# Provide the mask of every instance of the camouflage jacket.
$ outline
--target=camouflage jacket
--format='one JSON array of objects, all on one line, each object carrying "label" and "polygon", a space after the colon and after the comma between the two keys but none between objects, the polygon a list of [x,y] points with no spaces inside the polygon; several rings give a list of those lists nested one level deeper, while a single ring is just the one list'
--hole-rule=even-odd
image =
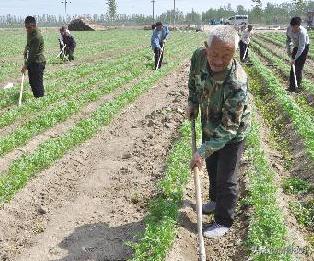
[{"label": "camouflage jacket", "polygon": [[250,127],[250,114],[248,98],[248,82],[246,73],[235,59],[229,64],[225,71],[217,73],[212,72],[208,64],[205,49],[201,48],[195,51],[191,60],[191,64],[188,87],[189,87],[189,96],[188,100],[190,105],[197,109],[201,106],[201,116],[203,139],[203,143],[198,151],[203,158],[210,156],[214,152],[223,148],[226,144],[231,143],[238,142],[244,139]]},{"label": "camouflage jacket", "polygon": [[24,57],[25,61],[25,65],[28,65],[32,63],[40,63],[45,64],[46,62],[44,55],[44,40],[42,35],[38,29],[36,29],[29,33],[27,35],[27,44],[25,48]]}]

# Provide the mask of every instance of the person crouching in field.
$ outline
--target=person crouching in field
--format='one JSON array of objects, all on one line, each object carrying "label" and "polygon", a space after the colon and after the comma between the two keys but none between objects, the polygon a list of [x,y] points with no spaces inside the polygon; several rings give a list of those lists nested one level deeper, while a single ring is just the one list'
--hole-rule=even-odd
[{"label": "person crouching in field", "polygon": [[76,43],[74,37],[71,35],[69,30],[67,30],[65,26],[62,26],[60,29],[60,47],[62,51],[64,47],[64,55],[67,56],[68,56],[68,60],[70,61],[74,60],[74,52],[76,45]]},{"label": "person crouching in field", "polygon": [[[310,45],[309,36],[307,31],[301,24],[302,21],[300,17],[293,17],[290,22],[290,26],[288,26],[286,34],[287,38],[286,43],[287,51],[288,55],[291,59],[290,82],[289,86],[288,91],[293,92],[297,91],[297,87],[300,88],[302,81],[302,73],[309,49],[309,43]],[[296,76],[297,86],[295,84],[295,78]],[[293,49],[291,53],[291,47],[293,44]],[[295,73],[293,68],[293,64],[295,67]]]},{"label": "person crouching in field", "polygon": [[248,25],[248,28],[243,31],[242,34],[241,39],[239,43],[240,53],[240,58],[241,62],[246,62],[248,59],[248,54],[249,52],[248,47],[250,42],[250,38],[252,34],[253,25]]},{"label": "person crouching in field", "polygon": [[24,56],[25,63],[21,71],[24,75],[27,70],[28,70],[29,83],[31,87],[34,97],[38,98],[39,97],[44,97],[43,75],[45,67],[46,61],[44,55],[44,41],[43,37],[37,27],[35,18],[31,16],[27,16],[25,20],[25,26],[27,33],[27,44],[25,48]]},{"label": "person crouching in field", "polygon": [[187,110],[190,120],[196,119],[200,108],[201,112],[202,132],[202,144],[192,158],[190,166],[192,170],[195,166],[201,168],[205,159],[210,185],[209,193],[210,201],[203,205],[202,210],[204,214],[214,213],[214,222],[211,226],[204,230],[204,236],[210,238],[215,238],[223,236],[233,224],[235,215],[235,211],[238,195],[237,167],[239,163],[243,150],[244,140],[250,128],[250,115],[248,93],[248,79],[246,74],[239,62],[234,59],[235,54],[239,41],[239,37],[235,29],[227,25],[217,25],[210,31],[208,40],[205,44],[206,48],[200,48],[196,50],[192,56],[188,86],[189,90],[188,105]]},{"label": "person crouching in field", "polygon": [[164,46],[166,42],[169,35],[169,30],[167,26],[162,26],[164,25],[160,22],[158,22],[155,24],[155,28],[152,35],[151,40],[151,45],[153,50],[155,54],[155,69],[160,68],[162,63],[164,52]]}]

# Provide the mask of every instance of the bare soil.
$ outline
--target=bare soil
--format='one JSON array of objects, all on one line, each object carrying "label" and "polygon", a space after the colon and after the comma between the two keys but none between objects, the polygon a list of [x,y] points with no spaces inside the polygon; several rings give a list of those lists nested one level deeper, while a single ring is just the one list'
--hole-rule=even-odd
[{"label": "bare soil", "polygon": [[177,134],[177,130],[184,118],[184,108],[187,96],[186,79],[188,72],[188,63],[176,73],[163,80],[147,93],[141,97],[114,120],[110,126],[100,131],[96,137],[69,153],[51,168],[39,174],[27,184],[25,188],[17,194],[13,200],[2,207],[0,211],[0,260],[104,260],[124,260],[132,256],[132,250],[124,243],[129,240],[136,240],[137,234],[143,230],[143,219],[146,213],[146,204],[156,193],[156,183],[163,175],[167,153]]}]

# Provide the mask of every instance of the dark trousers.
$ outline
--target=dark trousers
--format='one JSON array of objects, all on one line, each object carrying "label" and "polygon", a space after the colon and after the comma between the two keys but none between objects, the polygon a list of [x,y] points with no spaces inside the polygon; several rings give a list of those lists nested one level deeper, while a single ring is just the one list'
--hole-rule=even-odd
[{"label": "dark trousers", "polygon": [[44,69],[45,69],[45,65],[44,64],[36,63],[32,63],[27,66],[28,71],[29,83],[31,87],[34,97],[38,98],[44,96],[43,75]]},{"label": "dark trousers", "polygon": [[75,60],[74,59],[74,49],[66,48],[65,49],[65,55],[68,56],[69,61]]},{"label": "dark trousers", "polygon": [[[241,39],[239,43],[240,55],[240,59],[242,62],[248,58],[248,54],[249,50],[248,51],[248,46],[249,45],[245,44]],[[247,49],[247,51],[245,50]],[[246,51],[246,55],[245,52]],[[244,56],[245,53],[245,57]]]},{"label": "dark trousers", "polygon": [[236,204],[238,196],[237,167],[239,163],[241,156],[243,152],[243,146],[244,142],[242,140],[241,142],[228,144],[223,148],[216,152],[206,159],[206,167],[208,172],[210,184],[209,192],[209,196],[212,201],[216,202],[215,215],[214,214],[215,222],[223,226],[230,227],[234,220]]},{"label": "dark trousers", "polygon": [[[162,63],[163,57],[163,52],[161,52],[161,49],[157,48],[154,49],[155,57],[155,69],[156,69],[158,65],[158,68],[160,68]],[[164,46],[162,45],[164,44],[160,43],[161,48]],[[158,64],[158,60],[159,62],[159,67]],[[160,57],[160,62],[159,60]]]},{"label": "dark trousers", "polygon": [[[300,87],[302,80],[302,73],[305,62],[307,58],[307,56],[309,49],[309,45],[306,45],[305,49],[299,57],[299,58],[295,60],[295,73],[298,87]],[[295,81],[292,67],[291,65],[290,76],[290,81],[289,90],[292,91],[296,91]],[[298,49],[299,48],[295,47],[292,52],[292,58],[294,59]]]}]

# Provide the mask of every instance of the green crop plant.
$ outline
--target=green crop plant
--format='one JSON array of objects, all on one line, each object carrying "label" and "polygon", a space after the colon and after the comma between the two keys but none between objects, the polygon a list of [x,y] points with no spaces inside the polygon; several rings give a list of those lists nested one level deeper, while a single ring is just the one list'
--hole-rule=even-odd
[{"label": "green crop plant", "polygon": [[[196,38],[184,47],[179,49],[177,48],[175,53],[176,59],[168,63],[166,67],[142,79],[129,90],[126,91],[112,100],[101,105],[89,118],[78,121],[72,128],[56,138],[50,138],[38,146],[35,151],[27,155],[24,155],[15,160],[10,164],[9,169],[0,175],[0,202],[2,203],[11,199],[18,190],[24,187],[30,178],[39,172],[51,166],[57,160],[63,157],[64,154],[93,136],[102,126],[110,124],[111,120],[124,108],[138,97],[148,90],[159,80],[173,71],[180,65],[187,55],[190,56],[195,44],[198,39]],[[200,35],[200,38],[204,36]]]},{"label": "green crop plant", "polygon": [[247,201],[252,208],[252,214],[250,218],[248,233],[246,244],[250,250],[250,260],[292,260],[292,256],[277,250],[284,249],[287,247],[288,242],[286,241],[287,235],[287,230],[281,210],[277,202],[277,189],[275,179],[275,174],[270,166],[261,143],[260,136],[260,126],[254,117],[253,118],[252,128],[247,138],[245,155],[249,159],[250,167],[247,173],[249,181],[249,194]]},{"label": "green crop plant", "polygon": [[256,56],[257,55],[251,54],[251,59],[254,65],[253,71],[260,77],[267,88],[272,94],[277,103],[281,106],[283,111],[289,116],[292,123],[295,129],[302,138],[307,152],[312,162],[314,158],[314,127],[312,123],[313,121],[313,116],[302,110],[296,103],[293,98],[289,96],[283,88],[280,82],[271,70],[270,70],[264,65],[261,62]]},{"label": "green crop plant", "polygon": [[308,182],[300,178],[296,177],[288,177],[290,178],[286,178],[283,182],[283,186],[282,184],[285,193],[294,194],[303,194],[311,192],[314,192],[314,187]]}]

